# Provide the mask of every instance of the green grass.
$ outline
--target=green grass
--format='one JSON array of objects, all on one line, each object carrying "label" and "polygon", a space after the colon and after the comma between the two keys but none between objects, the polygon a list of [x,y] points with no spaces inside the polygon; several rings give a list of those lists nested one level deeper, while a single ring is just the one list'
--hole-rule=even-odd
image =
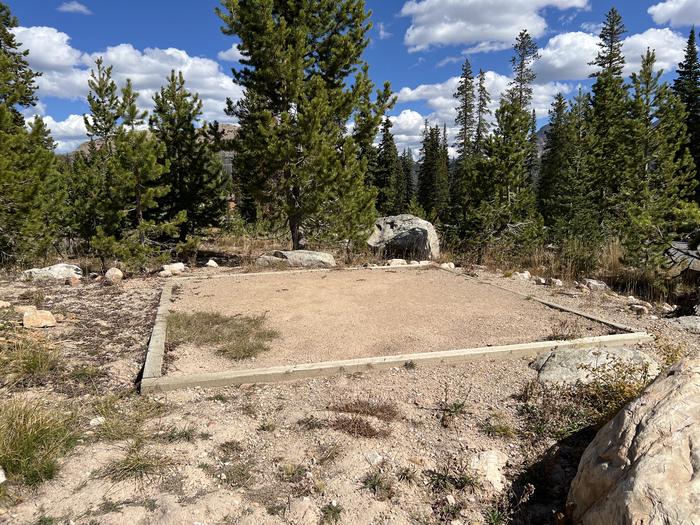
[{"label": "green grass", "polygon": [[34,485],[54,477],[58,470],[58,460],[74,446],[77,440],[76,421],[72,414],[66,415],[60,410],[44,407],[37,402],[14,400],[0,404],[0,462],[9,479],[18,481],[28,485]]},{"label": "green grass", "polygon": [[393,498],[395,494],[394,484],[387,474],[379,470],[375,469],[368,472],[362,480],[362,486],[366,489],[373,493],[378,500],[383,501]]},{"label": "green grass", "polygon": [[191,314],[179,312],[172,312],[168,318],[168,341],[176,345],[186,343],[216,347],[217,353],[233,360],[239,360],[254,357],[263,352],[269,350],[269,343],[279,337],[279,332],[265,327],[266,317],[262,315],[258,316],[242,316],[229,317],[214,313],[199,312]]},{"label": "green grass", "polygon": [[105,417],[105,422],[94,430],[97,439],[107,441],[119,441],[141,437],[143,433],[143,425],[149,419],[162,415],[164,411],[163,405],[146,397],[133,395],[129,396],[110,395],[102,398],[95,403],[94,408],[95,415]]},{"label": "green grass", "polygon": [[331,502],[321,507],[321,516],[320,523],[321,525],[332,524],[338,523],[344,509],[340,504]]}]

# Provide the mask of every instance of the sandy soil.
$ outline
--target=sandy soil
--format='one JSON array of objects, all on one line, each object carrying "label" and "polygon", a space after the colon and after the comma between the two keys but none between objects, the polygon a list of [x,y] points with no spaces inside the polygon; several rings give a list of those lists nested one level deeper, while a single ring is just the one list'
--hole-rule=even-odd
[{"label": "sandy soil", "polygon": [[[482,524],[499,503],[481,481],[463,490],[439,490],[430,483],[431,471],[460,467],[480,450],[499,450],[509,457],[505,474],[515,486],[541,472],[532,465],[551,465],[551,477],[538,478],[536,494],[563,498],[567,476],[546,452],[566,447],[550,438],[536,438],[527,428],[519,395],[535,374],[524,360],[485,361],[451,366],[405,368],[284,383],[204,390],[192,389],[154,397],[163,407],[162,415],[147,419],[140,431],[146,450],[172,460],[164,470],[139,481],[112,482],[101,473],[111,460],[123,458],[134,436],[117,442],[101,440],[90,422],[96,415],[93,404],[115,392],[130,392],[124,401],[138,402],[135,386],[159,297],[157,279],[130,279],[115,288],[88,282],[76,288],[0,282],[0,299],[17,304],[38,303],[66,317],[58,326],[41,332],[62,350],[67,370],[53,381],[26,389],[0,388],[0,398],[41,397],[61,410],[79,409],[80,444],[60,462],[58,476],[34,489],[16,488],[11,501],[0,501],[0,524],[152,525],[318,524],[322,508],[334,500],[342,508],[339,524],[384,525],[449,523]],[[323,321],[361,335],[363,351],[372,349],[377,337],[364,323],[373,323],[372,311],[381,311],[385,321],[374,326],[408,330],[417,337],[444,330],[451,334],[439,344],[458,342],[460,328],[476,341],[490,331],[502,338],[546,338],[559,313],[480,284],[442,272],[412,273],[336,272],[299,278],[289,275],[264,276],[278,285],[261,287],[252,279],[206,279],[213,272],[197,273],[205,279],[188,283],[175,307],[186,299],[192,304],[211,305],[212,295],[218,295],[234,315],[243,301],[253,312],[257,301],[293,330],[311,318],[289,303],[292,296],[323,315],[324,308],[300,287],[305,278],[322,289],[338,278],[348,299],[366,313],[354,324],[343,324],[349,312],[338,308]],[[631,315],[624,296],[611,293],[588,293],[574,288],[554,289],[509,279],[481,270],[476,278],[528,294],[544,297],[653,333],[661,340],[698,350],[700,338],[683,330],[669,318]],[[357,399],[394,403],[399,415],[388,423],[370,415],[365,419],[388,434],[374,438],[355,437],[329,427],[340,415],[331,409],[338,401]],[[381,471],[393,484],[395,496],[382,501],[363,485],[363,478],[371,471]],[[82,363],[94,365],[104,373],[84,384],[70,378],[71,370]],[[190,441],[166,442],[158,436],[171,427],[192,429]],[[222,477],[229,467],[245,464],[249,477],[241,487]],[[513,437],[488,434],[485,423],[495,417],[513,430]],[[446,426],[441,423],[442,407],[455,404],[464,407]],[[379,289],[384,295],[414,298],[417,304],[379,301]],[[462,508],[454,518],[443,515],[449,495]],[[548,523],[553,507],[542,505],[534,511],[542,518],[528,523]],[[234,456],[222,454],[221,444],[239,442]],[[323,449],[337,445],[338,457],[324,462]],[[644,348],[660,359],[663,345],[649,345]],[[292,464],[303,474],[293,479],[284,474]],[[468,310],[481,319],[478,327],[463,314]],[[340,349],[348,346],[326,326]],[[405,472],[413,472],[414,481],[400,481]],[[303,315],[299,320],[284,321],[284,316]],[[294,341],[283,329],[283,344]],[[231,282],[227,298],[222,283]],[[343,295],[333,299],[342,305]],[[501,311],[489,311],[497,303]]]},{"label": "sandy soil", "polygon": [[540,341],[549,338],[561,323],[574,322],[579,337],[611,333],[605,326],[554,310],[511,293],[478,283],[471,279],[436,269],[405,270],[367,270],[320,273],[268,274],[181,282],[172,310],[186,312],[216,312],[228,316],[265,314],[268,327],[276,329],[281,337],[272,342],[270,350],[252,359],[237,362],[217,355],[214,349],[183,345],[173,350],[169,356],[168,376],[243,368],[252,368],[364,357],[447,350]]}]

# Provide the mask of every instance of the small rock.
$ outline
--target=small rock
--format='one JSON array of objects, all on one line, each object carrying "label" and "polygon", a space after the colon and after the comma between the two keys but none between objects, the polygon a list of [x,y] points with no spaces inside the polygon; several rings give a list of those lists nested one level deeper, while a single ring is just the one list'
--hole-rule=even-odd
[{"label": "small rock", "polygon": [[100,426],[104,424],[106,420],[104,416],[99,416],[90,420],[89,425],[92,427],[96,427]]},{"label": "small rock", "polygon": [[661,307],[661,310],[665,313],[671,313],[676,310],[677,307],[669,304],[667,303],[663,303]]},{"label": "small rock", "polygon": [[375,451],[370,451],[364,455],[365,458],[370,465],[371,466],[376,466],[380,464],[384,461],[384,459],[380,454]]},{"label": "small rock", "polygon": [[420,265],[420,262],[413,260],[409,262],[409,265]]},{"label": "small rock", "polygon": [[111,285],[117,284],[122,281],[124,276],[122,271],[115,267],[108,269],[105,275],[105,280],[106,284]]},{"label": "small rock", "polygon": [[681,327],[690,332],[696,334],[700,334],[700,316],[683,316],[677,318],[676,321]]},{"label": "small rock", "polygon": [[529,281],[532,277],[529,271],[526,270],[522,272],[514,272],[512,276],[515,280]]},{"label": "small rock", "polygon": [[630,310],[634,313],[639,316],[647,315],[649,314],[649,310],[646,306],[639,304],[631,304],[633,305],[629,305]]},{"label": "small rock", "polygon": [[64,322],[65,318],[65,315],[60,313],[56,313],[58,314],[54,314],[55,320],[56,318],[57,323],[61,323]]},{"label": "small rock", "polygon": [[418,263],[422,266],[427,266],[431,264],[431,261],[427,260],[422,260]]},{"label": "small rock", "polygon": [[0,469],[0,485],[6,482],[7,480],[7,478],[4,470],[1,466]]},{"label": "small rock", "polygon": [[176,263],[168,264],[163,265],[162,270],[165,271],[169,271],[173,275],[178,275],[185,272],[186,268],[185,264],[181,262]]},{"label": "small rock", "polygon": [[158,273],[159,277],[167,278],[173,276],[172,272],[168,270],[162,270],[162,271]]},{"label": "small rock", "polygon": [[563,281],[559,279],[555,278],[549,278],[546,283],[547,285],[555,287],[563,287],[564,285]]},{"label": "small rock", "polygon": [[452,494],[446,496],[446,502],[450,505],[454,506],[456,504],[456,500]]},{"label": "small rock", "polygon": [[207,267],[216,268],[219,266],[217,262],[212,259],[210,259],[206,264]]},{"label": "small rock", "polygon": [[455,269],[455,264],[452,262],[446,262],[448,263],[444,263],[440,264],[440,268],[448,270],[452,270]]},{"label": "small rock", "polygon": [[23,316],[23,324],[25,328],[47,328],[56,326],[57,322],[55,318],[51,312],[44,310],[35,310],[26,311]]},{"label": "small rock", "polygon": [[489,483],[495,493],[499,493],[503,491],[507,481],[503,474],[503,470],[508,461],[508,456],[503,452],[496,450],[481,451],[471,458],[470,466],[480,479]]},{"label": "small rock", "polygon": [[27,312],[36,311],[38,307],[31,305],[19,305],[14,307],[14,311],[19,314],[24,314]]},{"label": "small rock", "polygon": [[540,277],[533,277],[532,280],[534,284],[543,286],[547,284],[546,280],[544,278]]},{"label": "small rock", "polygon": [[402,259],[392,259],[387,261],[387,265],[390,266],[403,266],[407,265],[407,264],[406,260]]},{"label": "small rock", "polygon": [[4,301],[0,301],[0,309],[4,309],[9,308],[12,306],[10,302]]},{"label": "small rock", "polygon": [[598,280],[592,279],[584,279],[582,284],[587,288],[592,291],[603,291],[607,289],[607,285],[603,282]]},{"label": "small rock", "polygon": [[79,277],[75,276],[70,276],[72,277],[67,278],[65,282],[65,284],[70,286],[73,287],[77,287],[81,284],[81,280]]}]

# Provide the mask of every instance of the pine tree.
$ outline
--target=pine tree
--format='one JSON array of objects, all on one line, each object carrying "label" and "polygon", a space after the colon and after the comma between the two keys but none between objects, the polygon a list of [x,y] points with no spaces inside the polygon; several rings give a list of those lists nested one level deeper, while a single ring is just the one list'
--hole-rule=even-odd
[{"label": "pine tree", "polygon": [[654,71],[655,52],[648,50],[643,58],[640,72],[632,75],[633,96],[631,106],[630,140],[635,145],[627,159],[630,177],[626,178],[621,189],[624,206],[621,234],[625,248],[625,260],[638,268],[655,271],[665,262],[664,253],[686,224],[696,224],[700,217],[697,204],[689,202],[693,195],[695,184],[692,159],[685,145],[687,141],[684,105],[666,83],[659,82],[663,71]]},{"label": "pine tree", "polygon": [[531,103],[533,90],[532,85],[536,77],[536,75],[533,69],[533,64],[539,57],[537,45],[526,30],[522,30],[516,39],[516,42],[513,48],[515,53],[511,60],[514,76],[513,82],[511,81],[508,95],[514,103],[522,109],[526,109]]},{"label": "pine tree", "polygon": [[410,148],[406,148],[401,155],[401,162],[406,199],[405,200],[405,207],[407,210],[411,201],[415,199],[416,188],[415,187],[415,163],[412,152]]},{"label": "pine tree", "polygon": [[[368,43],[367,33],[371,27],[363,0],[301,0],[293,3],[283,0],[225,0],[217,11],[224,23],[224,34],[239,36],[241,50],[246,56],[240,68],[233,71],[234,80],[246,90],[244,100],[229,108],[240,124],[236,147],[236,169],[258,201],[289,226],[293,248],[298,249],[304,244],[304,234],[322,235],[334,239],[357,239],[364,236],[373,222],[375,193],[366,181],[369,153],[385,111],[393,101],[388,83],[373,102],[367,64],[360,58]],[[347,136],[346,126],[352,119],[356,123],[353,135]]]},{"label": "pine tree", "polygon": [[378,190],[377,203],[377,210],[381,213],[387,215],[394,215],[402,212],[408,203],[407,198],[406,186],[401,162],[391,130],[392,124],[387,117],[382,125],[381,140],[378,150],[377,167],[375,177],[375,184]]},{"label": "pine tree", "polygon": [[97,139],[99,143],[106,151],[111,152],[111,141],[116,131],[121,114],[121,103],[118,92],[118,88],[112,77],[113,66],[104,66],[103,58],[99,57],[95,62],[96,70],[92,70],[88,81],[89,91],[87,99],[90,110],[90,114],[83,117],[88,136],[92,139]]},{"label": "pine tree", "polygon": [[469,61],[465,60],[457,90],[454,94],[454,98],[458,99],[457,114],[455,121],[458,128],[456,147],[458,155],[450,186],[450,196],[453,219],[458,221],[465,213],[468,197],[469,187],[472,182],[472,174],[474,163],[474,147],[477,124],[475,92],[473,73]]},{"label": "pine tree", "polygon": [[486,87],[486,80],[484,71],[480,70],[478,77],[478,89],[476,115],[476,122],[474,140],[474,151],[476,155],[483,155],[485,142],[490,130],[490,125],[489,116],[491,113],[489,106],[491,102],[490,96]]},{"label": "pine tree", "polygon": [[[696,180],[700,183],[700,62],[697,49],[695,29],[693,26],[689,34],[683,62],[678,65],[677,74],[673,87],[674,91],[678,96],[685,106],[686,112],[685,122],[687,127],[689,141],[687,146],[694,161],[696,173]],[[696,184],[696,201],[700,202],[700,184]]]},{"label": "pine tree", "polygon": [[628,129],[629,125],[627,117],[628,97],[622,74],[625,61],[622,51],[622,36],[625,31],[621,18],[616,9],[612,8],[607,14],[605,23],[601,31],[598,55],[592,64],[599,68],[592,76],[596,79],[592,88],[593,95],[591,121],[592,125],[593,185],[597,193],[592,203],[594,207],[589,212],[594,214],[606,232],[612,235],[616,228],[614,224],[615,208],[619,206],[619,191],[627,175],[624,170],[629,151]]},{"label": "pine tree", "polygon": [[421,157],[418,175],[418,181],[417,202],[426,213],[428,218],[434,220],[444,220],[449,208],[449,178],[446,145],[446,139],[438,126],[430,127],[426,121],[424,130],[423,141],[421,149]]},{"label": "pine tree", "polygon": [[557,201],[559,196],[557,184],[564,171],[568,159],[570,142],[568,120],[567,116],[568,104],[562,93],[558,93],[555,97],[549,112],[549,122],[547,127],[541,165],[541,174],[538,185],[538,207],[544,219],[545,225],[551,226],[558,220],[558,213],[556,213]]},{"label": "pine tree", "polygon": [[158,216],[153,217],[159,222],[179,222],[180,240],[185,241],[189,235],[195,234],[200,228],[216,224],[223,217],[230,188],[230,182],[223,171],[220,159],[208,140],[202,140],[197,125],[201,122],[202,102],[197,94],[190,92],[185,85],[185,80],[181,72],[172,71],[165,86],[153,96],[154,108],[149,121],[150,129],[164,147],[164,154],[160,164],[169,164],[163,181],[170,186],[170,191],[159,200]]}]

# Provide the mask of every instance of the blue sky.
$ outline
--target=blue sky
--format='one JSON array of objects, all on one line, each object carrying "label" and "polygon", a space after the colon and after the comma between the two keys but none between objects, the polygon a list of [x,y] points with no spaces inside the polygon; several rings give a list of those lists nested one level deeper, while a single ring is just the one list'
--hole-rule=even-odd
[{"label": "blue sky", "polygon": [[[399,147],[417,147],[424,118],[453,127],[454,103],[452,96],[463,59],[468,56],[474,69],[487,71],[487,82],[495,103],[509,81],[511,48],[515,36],[523,27],[536,37],[542,57],[537,66],[538,77],[533,104],[543,125],[551,99],[559,90],[569,95],[588,86],[589,62],[596,53],[596,36],[606,11],[614,4],[621,13],[628,31],[624,47],[628,60],[628,73],[635,69],[646,47],[656,48],[659,64],[672,74],[683,53],[683,47],[691,24],[700,25],[700,0],[475,0],[367,0],[374,26],[365,56],[371,67],[372,78],[379,84],[388,79],[400,100],[391,113]],[[97,55],[114,66],[115,77],[120,84],[130,77],[142,94],[141,103],[145,108],[171,68],[182,69],[191,88],[199,92],[205,103],[205,118],[226,121],[223,110],[225,97],[239,98],[243,92],[230,79],[230,68],[236,66],[235,38],[224,36],[214,10],[217,0],[71,0],[4,0],[21,22],[16,37],[29,49],[31,65],[44,74],[39,82],[40,103],[34,111],[44,115],[62,151],[69,151],[85,139],[81,115],[86,111],[87,75]]]}]

